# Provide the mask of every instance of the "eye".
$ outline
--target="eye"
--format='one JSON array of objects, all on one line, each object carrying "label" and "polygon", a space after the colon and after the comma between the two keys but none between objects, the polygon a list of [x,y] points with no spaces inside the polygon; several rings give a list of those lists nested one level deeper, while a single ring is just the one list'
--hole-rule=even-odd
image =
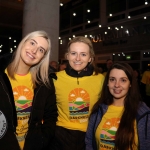
[{"label": "eye", "polygon": [[82,53],[81,56],[86,56],[86,54],[84,53]]},{"label": "eye", "polygon": [[42,53],[46,52],[41,48],[39,48],[39,51]]},{"label": "eye", "polygon": [[110,83],[111,82],[115,81],[115,79],[113,78],[109,78]]},{"label": "eye", "polygon": [[74,52],[70,52],[71,55],[76,55],[76,53]]},{"label": "eye", "polygon": [[124,79],[121,79],[121,82],[126,82],[128,80]]},{"label": "eye", "polygon": [[35,42],[31,41],[30,44],[34,46],[35,44]]}]

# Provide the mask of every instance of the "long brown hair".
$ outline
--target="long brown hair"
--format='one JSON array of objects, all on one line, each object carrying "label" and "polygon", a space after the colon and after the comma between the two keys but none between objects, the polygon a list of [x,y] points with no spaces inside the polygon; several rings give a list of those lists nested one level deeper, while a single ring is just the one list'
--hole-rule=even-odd
[{"label": "long brown hair", "polygon": [[134,130],[135,125],[135,121],[139,103],[141,99],[141,96],[140,96],[138,87],[136,79],[135,79],[133,70],[130,65],[129,65],[126,63],[117,62],[119,63],[114,63],[108,71],[106,75],[102,90],[101,98],[98,101],[94,106],[92,112],[93,113],[98,111],[99,105],[99,104],[103,103],[107,105],[111,105],[113,102],[113,97],[109,91],[109,89],[107,85],[108,83],[110,72],[111,70],[115,68],[118,69],[123,70],[127,76],[130,82],[131,87],[130,87],[126,97],[124,101],[124,111],[120,121],[120,124],[115,136],[115,150],[134,150],[134,146],[138,146],[136,145],[135,144],[135,128]]}]

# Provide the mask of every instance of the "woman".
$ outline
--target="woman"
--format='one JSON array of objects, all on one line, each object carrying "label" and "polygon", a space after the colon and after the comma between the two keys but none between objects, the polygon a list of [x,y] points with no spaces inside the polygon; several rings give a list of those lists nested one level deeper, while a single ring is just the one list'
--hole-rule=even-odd
[{"label": "woman", "polygon": [[141,102],[140,94],[139,94],[137,82],[132,69],[128,64],[124,63],[114,63],[111,67],[106,76],[103,87],[101,97],[94,106],[91,114],[89,122],[85,140],[86,144],[86,150],[105,150],[109,149],[120,150],[146,150],[150,149],[150,109],[144,104],[146,103]]},{"label": "woman", "polygon": [[56,92],[56,100],[58,111],[58,120],[56,124],[56,129],[55,138],[53,144],[55,150],[85,150],[85,144],[84,140],[88,122],[88,118],[91,112],[91,109],[97,100],[99,99],[104,78],[103,75],[99,74],[94,71],[93,62],[94,56],[94,52],[93,47],[91,42],[88,38],[82,37],[76,37],[70,41],[68,45],[68,50],[66,54],[66,57],[68,61],[67,67],[63,71],[57,72],[57,80],[54,81]]},{"label": "woman", "polygon": [[23,38],[13,56],[13,58],[9,64],[8,57],[4,57],[0,59],[1,68],[0,75],[0,94],[1,98],[0,105],[0,110],[3,116],[0,121],[4,121],[0,123],[1,127],[3,125],[0,142],[0,149],[7,150],[17,150],[21,149],[26,150],[41,150],[46,148],[50,142],[53,137],[56,124],[57,116],[57,110],[55,92],[54,86],[52,80],[48,78],[48,72],[50,51],[51,45],[50,40],[46,32],[42,31],[36,31],[29,34]]}]

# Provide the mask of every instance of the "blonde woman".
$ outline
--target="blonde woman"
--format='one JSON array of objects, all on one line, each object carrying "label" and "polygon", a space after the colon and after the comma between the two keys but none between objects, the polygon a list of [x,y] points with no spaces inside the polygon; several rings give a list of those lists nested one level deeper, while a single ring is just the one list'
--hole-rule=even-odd
[{"label": "blonde woman", "polygon": [[11,60],[6,56],[0,59],[1,68],[0,75],[0,94],[1,98],[0,105],[0,127],[1,131],[0,140],[0,145],[1,149],[8,150],[12,149],[13,150],[40,150],[46,148],[50,142],[54,135],[56,121],[57,119],[57,111],[55,93],[54,86],[52,80],[48,76],[49,60],[51,45],[50,39],[45,31],[36,31],[30,33],[23,38],[18,47]]}]

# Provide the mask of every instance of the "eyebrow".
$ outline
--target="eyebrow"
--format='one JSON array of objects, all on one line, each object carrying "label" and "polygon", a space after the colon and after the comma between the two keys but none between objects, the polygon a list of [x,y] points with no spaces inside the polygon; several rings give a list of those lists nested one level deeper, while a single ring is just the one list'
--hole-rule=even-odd
[{"label": "eyebrow", "polygon": [[[30,39],[32,40],[37,44],[38,44],[37,41],[34,40],[34,39]],[[45,48],[44,49],[41,45],[40,48],[41,48],[45,51],[46,51]]]}]

